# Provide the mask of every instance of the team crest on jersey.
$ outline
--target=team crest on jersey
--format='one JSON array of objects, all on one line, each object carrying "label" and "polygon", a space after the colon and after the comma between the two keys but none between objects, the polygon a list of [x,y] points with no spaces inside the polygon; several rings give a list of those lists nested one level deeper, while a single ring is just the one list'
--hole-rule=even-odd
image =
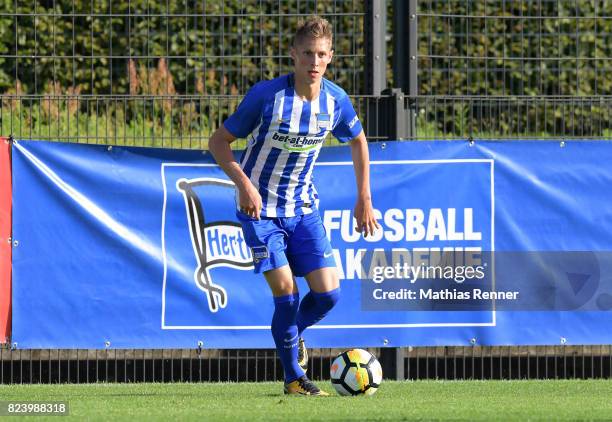
[{"label": "team crest on jersey", "polygon": [[[235,189],[232,181],[214,178],[181,178],[175,179],[174,186],[168,186],[176,192],[171,195],[181,195],[184,203],[183,211],[186,218],[184,228],[166,226],[165,249],[167,261],[181,262],[180,266],[192,274],[192,281],[205,295],[209,310],[214,313],[227,306],[228,299],[227,290],[215,280],[213,268],[228,267],[245,270],[253,268],[253,259],[250,249],[245,243],[241,225],[225,213],[216,215],[212,205],[221,201],[225,202],[234,195]],[[184,233],[188,230],[192,255],[195,259],[196,267],[186,268],[189,261],[187,251],[182,247],[177,251],[178,241],[171,234]],[[173,198],[174,209],[179,212],[178,203],[179,197]],[[165,211],[164,220],[170,218]],[[180,218],[172,216],[179,223]],[[168,243],[173,244],[172,248],[168,247]],[[186,238],[181,234],[181,238]]]},{"label": "team crest on jersey", "polygon": [[257,263],[269,257],[269,252],[267,246],[263,245],[259,246],[256,246],[251,248],[253,259],[254,262]]},{"label": "team crest on jersey", "polygon": [[316,115],[317,127],[320,129],[330,129],[331,126],[330,115],[326,113],[317,113]]}]

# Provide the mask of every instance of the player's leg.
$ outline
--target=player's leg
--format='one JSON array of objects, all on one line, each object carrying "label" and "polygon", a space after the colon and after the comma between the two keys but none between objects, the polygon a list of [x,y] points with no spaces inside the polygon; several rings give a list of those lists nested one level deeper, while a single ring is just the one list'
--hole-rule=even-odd
[{"label": "player's leg", "polygon": [[296,318],[299,305],[299,295],[293,275],[288,265],[268,271],[264,273],[265,278],[273,294],[274,306],[275,308],[271,325],[272,335],[274,339],[278,355],[284,368],[285,376],[285,383],[289,383],[299,378],[304,375],[304,371],[297,363],[298,332],[296,322]]},{"label": "player's leg", "polygon": [[278,355],[283,366],[285,375],[284,392],[288,394],[309,395],[328,396],[326,392],[322,391],[305,376],[305,372],[298,363],[298,332],[296,322],[296,318],[299,305],[299,295],[295,279],[288,265],[265,272],[264,275],[273,293],[275,307],[271,327]]},{"label": "player's leg", "polygon": [[326,267],[311,271],[305,276],[310,288],[309,292],[303,299],[298,312],[297,321],[298,333],[300,337],[305,329],[315,324],[325,317],[338,301],[340,297],[339,281],[336,268]]},{"label": "player's leg", "polygon": [[272,292],[275,308],[271,323],[272,335],[285,372],[285,380],[291,382],[304,375],[304,371],[297,364],[297,347],[298,341],[296,319],[299,302],[298,290],[285,253],[286,245],[286,232],[280,225],[280,221],[276,219],[264,218],[257,220],[237,210],[236,215],[241,223],[246,243],[252,251],[255,272],[263,274]]},{"label": "player's leg", "polygon": [[306,371],[308,367],[308,354],[306,345],[302,335],[303,331],[307,328],[315,324],[325,317],[338,301],[340,294],[339,282],[335,268],[326,267],[313,271],[305,276],[310,288],[310,291],[301,302],[297,317],[297,323],[299,339],[298,348],[298,364]]}]

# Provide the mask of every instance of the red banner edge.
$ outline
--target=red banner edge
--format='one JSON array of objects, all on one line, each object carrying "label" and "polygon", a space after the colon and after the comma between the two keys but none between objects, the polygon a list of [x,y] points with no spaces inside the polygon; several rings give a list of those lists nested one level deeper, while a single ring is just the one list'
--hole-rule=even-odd
[{"label": "red banner edge", "polygon": [[6,344],[10,343],[11,335],[11,320],[12,314],[11,305],[12,291],[11,293],[12,261],[12,181],[10,152],[11,144],[8,138],[0,137],[0,267],[2,270],[0,273],[0,344]]}]

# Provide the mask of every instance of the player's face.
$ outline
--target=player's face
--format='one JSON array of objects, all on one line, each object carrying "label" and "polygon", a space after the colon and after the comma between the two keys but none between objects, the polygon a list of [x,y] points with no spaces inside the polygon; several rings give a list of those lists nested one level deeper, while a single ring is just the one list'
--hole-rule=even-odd
[{"label": "player's face", "polygon": [[331,50],[331,44],[330,40],[322,38],[304,38],[291,49],[291,55],[294,60],[295,72],[296,77],[308,84],[320,83],[324,73],[333,56],[333,50]]}]

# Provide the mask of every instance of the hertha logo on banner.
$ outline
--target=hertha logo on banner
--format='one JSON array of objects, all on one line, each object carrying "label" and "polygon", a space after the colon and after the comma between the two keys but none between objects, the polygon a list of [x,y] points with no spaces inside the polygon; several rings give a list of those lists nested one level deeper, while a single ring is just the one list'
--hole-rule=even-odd
[{"label": "hertha logo on banner", "polygon": [[[172,312],[172,321],[178,316],[181,321],[178,325],[192,325],[197,316],[186,310],[193,307],[194,298],[201,305],[196,314],[202,314],[201,308],[202,298],[206,301],[208,312],[215,313],[227,307],[230,297],[227,284],[243,278],[237,270],[253,270],[253,258],[250,250],[245,242],[240,224],[235,216],[235,185],[221,175],[217,175],[215,169],[192,165],[164,164],[162,170],[164,185],[164,206],[162,226],[162,236],[164,255],[164,278],[162,323],[166,325],[167,316]],[[208,177],[196,177],[200,174]]]},{"label": "hertha logo on banner", "polygon": [[206,224],[205,217],[205,211],[195,189],[199,186],[214,186],[234,189],[234,185],[231,181],[209,178],[200,179],[181,179],[177,181],[176,187],[184,196],[185,204],[193,249],[198,261],[198,266],[194,275],[194,280],[197,286],[207,294],[209,308],[211,312],[217,312],[219,308],[225,308],[227,300],[227,293],[223,287],[213,283],[208,269],[218,265],[225,265],[240,268],[252,268],[252,257],[249,249],[245,244],[241,226],[231,221],[219,221]]}]

